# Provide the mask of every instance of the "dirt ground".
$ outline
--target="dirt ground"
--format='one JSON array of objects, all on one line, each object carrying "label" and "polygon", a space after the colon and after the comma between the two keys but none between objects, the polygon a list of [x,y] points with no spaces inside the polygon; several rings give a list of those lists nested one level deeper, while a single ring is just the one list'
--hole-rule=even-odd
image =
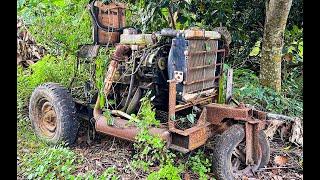
[{"label": "dirt ground", "polygon": [[[109,167],[116,166],[117,169],[122,179],[145,179],[146,174],[132,170],[129,165],[133,154],[133,144],[127,141],[109,136],[101,135],[97,135],[97,139],[89,145],[87,142],[87,137],[86,130],[82,129],[76,144],[73,148],[76,152],[82,155],[85,159],[85,163],[78,167],[78,173],[80,174],[85,172],[91,170],[97,173],[101,173],[105,169]],[[271,151],[271,157],[268,166],[259,170],[250,176],[245,176],[241,179],[248,180],[260,179],[271,180],[301,179],[303,179],[303,168],[299,162],[301,157],[303,157],[302,148],[296,147],[294,145],[290,145],[276,136],[270,143]],[[185,163],[190,154],[186,154],[176,158],[177,162]],[[197,176],[191,172],[188,172],[190,179],[197,179]],[[205,152],[210,156],[210,148],[204,147]],[[212,177],[212,174],[208,175]]]}]

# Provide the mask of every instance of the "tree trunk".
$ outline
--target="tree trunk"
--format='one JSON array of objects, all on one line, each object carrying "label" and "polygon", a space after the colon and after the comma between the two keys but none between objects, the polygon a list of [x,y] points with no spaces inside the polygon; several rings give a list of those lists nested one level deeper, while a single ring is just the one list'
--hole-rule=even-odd
[{"label": "tree trunk", "polygon": [[281,62],[283,43],[284,32],[289,12],[292,4],[292,0],[266,0],[266,16],[264,28],[264,32],[262,46],[260,65],[260,84],[264,86],[272,88],[279,92],[281,89]]}]

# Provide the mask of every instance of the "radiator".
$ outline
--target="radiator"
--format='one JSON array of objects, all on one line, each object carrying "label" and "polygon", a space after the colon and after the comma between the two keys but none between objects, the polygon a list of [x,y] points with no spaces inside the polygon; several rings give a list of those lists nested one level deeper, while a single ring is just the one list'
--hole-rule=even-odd
[{"label": "radiator", "polygon": [[213,92],[218,86],[218,82],[221,74],[222,73],[221,68],[222,69],[224,50],[219,48],[219,40],[201,39],[186,40],[182,36],[173,39],[168,61],[168,71],[169,79],[175,79],[178,81],[177,88],[177,99],[183,101],[187,101],[194,98],[199,95],[203,93],[209,94]]}]

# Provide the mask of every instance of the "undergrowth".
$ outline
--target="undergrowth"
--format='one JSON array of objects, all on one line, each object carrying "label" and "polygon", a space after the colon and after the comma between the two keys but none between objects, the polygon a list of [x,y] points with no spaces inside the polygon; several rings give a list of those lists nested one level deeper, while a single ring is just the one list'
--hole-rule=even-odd
[{"label": "undergrowth", "polygon": [[245,103],[253,105],[259,109],[264,111],[286,115],[291,116],[295,116],[302,117],[303,109],[303,104],[302,97],[303,99],[302,84],[302,76],[294,76],[293,72],[288,79],[283,80],[282,92],[278,93],[270,88],[262,87],[259,83],[259,78],[253,71],[246,69],[235,69],[233,75],[234,73],[234,90],[233,94],[236,99]]},{"label": "undergrowth", "polygon": [[74,173],[76,170],[76,166],[73,164],[81,163],[81,160],[77,158],[77,155],[72,151],[66,147],[60,146],[53,147],[49,147],[41,149],[36,153],[31,155],[29,159],[25,161],[25,166],[28,167],[25,172],[28,174],[27,179],[35,179],[39,178],[50,179],[56,178],[60,179],[64,178],[68,178],[70,174]]},{"label": "undergrowth", "polygon": [[38,44],[44,47],[51,54],[64,57],[64,56],[75,55],[79,45],[91,43],[91,23],[89,13],[85,7],[89,1],[85,0],[58,0],[52,1],[44,0],[19,0],[17,4],[17,13],[23,20],[31,34],[35,39]]},{"label": "undergrowth", "polygon": [[207,158],[202,150],[198,150],[195,155],[190,157],[187,163],[187,166],[194,172],[198,175],[200,180],[204,180],[209,179],[208,175],[206,175],[210,172],[211,168],[211,162]]},{"label": "undergrowth", "polygon": [[169,163],[161,167],[160,168],[158,171],[153,172],[148,175],[147,180],[164,180],[162,179],[171,180],[181,180],[181,174],[184,170],[184,167],[181,165],[177,167],[172,164],[173,163]]},{"label": "undergrowth", "polygon": [[[61,57],[56,57],[51,55],[47,55],[36,63],[32,65],[26,69],[22,69],[19,65],[17,68],[17,109],[19,114],[24,114],[24,111],[28,103],[29,98],[33,90],[38,86],[46,82],[55,82],[60,84],[64,86],[64,87],[68,87],[71,80],[73,78],[75,62],[75,56],[70,56],[66,59],[61,59]],[[74,85],[80,84],[88,79],[88,72],[84,68],[80,66],[79,74],[77,78],[82,80],[80,81],[76,81]]]},{"label": "undergrowth", "polygon": [[148,91],[146,95],[140,100],[141,104],[140,108],[137,115],[132,115],[133,118],[128,122],[135,125],[139,128],[139,132],[136,137],[136,143],[134,143],[134,148],[136,152],[133,158],[134,159],[131,164],[133,168],[141,170],[145,172],[149,172],[151,166],[162,165],[171,162],[171,156],[174,154],[169,153],[165,143],[159,136],[152,135],[148,130],[152,127],[159,127],[161,121],[155,120],[155,112],[152,105],[150,98],[151,91]]}]

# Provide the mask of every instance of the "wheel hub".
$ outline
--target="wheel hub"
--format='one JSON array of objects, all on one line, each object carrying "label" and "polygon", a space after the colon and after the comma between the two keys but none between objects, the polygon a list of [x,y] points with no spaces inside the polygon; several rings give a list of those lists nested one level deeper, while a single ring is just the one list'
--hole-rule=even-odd
[{"label": "wheel hub", "polygon": [[51,103],[47,101],[48,102],[43,103],[42,107],[41,108],[40,117],[39,121],[40,128],[45,135],[49,137],[53,137],[54,136],[57,125],[57,120],[56,113]]},{"label": "wheel hub", "polygon": [[231,163],[232,167],[231,168],[233,176],[237,179],[242,177],[243,175],[248,174],[258,169],[259,165],[261,161],[262,154],[261,153],[261,146],[259,149],[259,160],[256,164],[250,165],[246,164],[246,154],[244,142],[243,142],[237,146],[234,150],[231,157]]}]

